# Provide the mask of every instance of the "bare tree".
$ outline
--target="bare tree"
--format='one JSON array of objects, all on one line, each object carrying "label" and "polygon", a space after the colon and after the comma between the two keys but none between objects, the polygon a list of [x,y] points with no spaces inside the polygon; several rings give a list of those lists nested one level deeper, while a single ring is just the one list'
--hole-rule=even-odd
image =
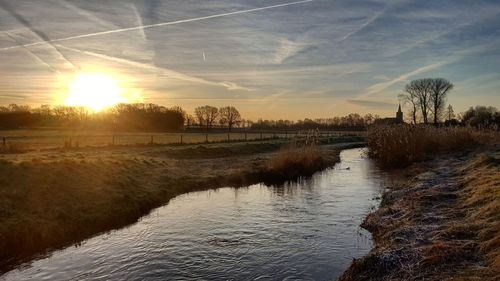
[{"label": "bare tree", "polygon": [[195,108],[195,113],[196,117],[201,125],[205,125],[207,129],[212,127],[215,122],[216,122],[218,117],[219,117],[219,112],[217,108],[212,106],[206,105]]},{"label": "bare tree", "polygon": [[405,93],[401,94],[399,97],[403,104],[404,105],[408,104],[410,108],[409,109],[409,114],[412,118],[413,124],[417,125],[417,114],[419,106],[419,101],[414,91],[405,87]]},{"label": "bare tree", "polygon": [[198,123],[200,126],[204,126],[206,123],[205,119],[205,115],[203,107],[197,107],[196,109],[195,107],[194,113],[198,122]]},{"label": "bare tree", "polygon": [[418,106],[423,119],[424,124],[428,124],[428,117],[430,109],[432,85],[433,79],[429,78],[420,79],[411,81],[410,83],[406,85],[404,91],[416,100]]},{"label": "bare tree", "polygon": [[446,117],[448,121],[449,121],[455,118],[455,114],[452,106],[451,104],[449,105],[448,105],[446,113]]},{"label": "bare tree", "polygon": [[229,126],[228,127],[229,131],[231,131],[234,126],[240,122],[241,122],[241,116],[239,112],[235,107],[231,106],[227,106],[219,109],[220,117],[221,124]]},{"label": "bare tree", "polygon": [[447,80],[442,78],[424,78],[420,79],[414,80],[407,84],[404,89],[405,94],[403,96],[404,101],[410,104],[411,106],[410,112],[415,124],[416,122],[418,110],[422,117],[424,124],[429,124],[429,114],[432,114],[434,123],[436,126],[444,109],[446,97],[447,93],[453,88],[453,84]]},{"label": "bare tree", "polygon": [[433,115],[433,121],[434,125],[437,125],[440,117],[445,108],[446,97],[447,93],[455,86],[451,82],[443,78],[436,78],[432,80],[431,86],[430,105],[430,110]]},{"label": "bare tree", "polygon": [[186,114],[185,119],[185,126],[188,128],[194,124],[196,120],[195,117],[190,114]]}]

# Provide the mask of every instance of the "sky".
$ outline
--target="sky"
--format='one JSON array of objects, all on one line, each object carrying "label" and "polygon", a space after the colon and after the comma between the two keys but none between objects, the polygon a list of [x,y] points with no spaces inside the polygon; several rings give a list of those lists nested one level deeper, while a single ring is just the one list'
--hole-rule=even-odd
[{"label": "sky", "polygon": [[14,103],[35,105],[56,103],[56,96],[64,95],[68,88],[67,79],[76,73],[103,72],[115,75],[128,90],[141,97],[144,102],[172,106],[181,106],[189,112],[198,106],[207,104],[217,106],[234,105],[248,119],[266,118],[281,119],[318,118],[339,116],[354,112],[392,116],[397,109],[398,97],[405,84],[414,79],[430,77],[443,77],[456,84],[448,99],[458,113],[473,105],[489,105],[500,108],[500,1],[468,0],[415,1],[377,0],[367,1],[345,0],[313,0],[295,1],[271,0],[0,0],[0,105]]}]

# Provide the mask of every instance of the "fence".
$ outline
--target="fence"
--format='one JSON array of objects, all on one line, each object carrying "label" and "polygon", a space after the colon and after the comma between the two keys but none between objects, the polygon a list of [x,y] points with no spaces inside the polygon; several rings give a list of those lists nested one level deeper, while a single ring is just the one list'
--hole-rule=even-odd
[{"label": "fence", "polygon": [[[22,146],[23,148],[32,150],[58,148],[85,147],[90,146],[94,147],[111,146],[134,145],[197,144],[207,143],[228,142],[261,141],[275,139],[291,139],[304,137],[308,131],[288,132],[251,132],[211,133],[150,133],[128,134],[62,134],[64,133],[46,135],[38,134],[33,135],[27,132],[25,134],[19,133],[2,137],[2,142],[1,144],[3,149],[10,146]],[[342,131],[328,132],[316,132],[321,137],[332,137],[354,135],[361,135],[365,132],[352,132]]]}]

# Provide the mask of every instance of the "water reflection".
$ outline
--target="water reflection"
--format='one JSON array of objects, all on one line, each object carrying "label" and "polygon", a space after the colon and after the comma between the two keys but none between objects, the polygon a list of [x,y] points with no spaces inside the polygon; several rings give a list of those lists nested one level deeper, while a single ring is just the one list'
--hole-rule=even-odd
[{"label": "water reflection", "polygon": [[88,240],[79,247],[72,247],[54,253],[51,257],[33,262],[29,267],[9,272],[3,278],[7,280],[31,279],[36,280],[85,280],[202,279],[209,280],[232,279],[286,279],[317,280],[334,279],[347,267],[354,257],[359,257],[367,253],[372,245],[369,234],[358,227],[363,218],[378,202],[374,200],[385,183],[385,176],[379,172],[358,148],[341,152],[342,162],[333,168],[317,174],[310,179],[275,187],[259,185],[236,189],[230,188],[186,194],[176,198],[130,227]]}]

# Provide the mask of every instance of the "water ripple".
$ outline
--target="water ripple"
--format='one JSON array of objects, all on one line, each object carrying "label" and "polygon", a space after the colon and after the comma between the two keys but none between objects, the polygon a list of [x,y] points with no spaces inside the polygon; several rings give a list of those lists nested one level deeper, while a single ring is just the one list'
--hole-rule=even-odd
[{"label": "water ripple", "polygon": [[[0,277],[3,280],[182,280],[190,279],[209,280],[267,280],[271,279],[290,280],[333,280],[348,266],[352,259],[366,254],[372,246],[370,235],[359,227],[362,220],[378,202],[374,199],[385,185],[383,174],[375,168],[359,149],[342,151],[342,162],[334,168],[317,174],[310,180],[278,187],[270,187],[260,184],[241,189],[223,188],[216,191],[195,192],[177,197],[167,205],[156,210],[132,226],[90,239],[78,247],[71,247],[53,253],[50,257],[27,264]],[[340,169],[349,166],[350,170]]]}]

